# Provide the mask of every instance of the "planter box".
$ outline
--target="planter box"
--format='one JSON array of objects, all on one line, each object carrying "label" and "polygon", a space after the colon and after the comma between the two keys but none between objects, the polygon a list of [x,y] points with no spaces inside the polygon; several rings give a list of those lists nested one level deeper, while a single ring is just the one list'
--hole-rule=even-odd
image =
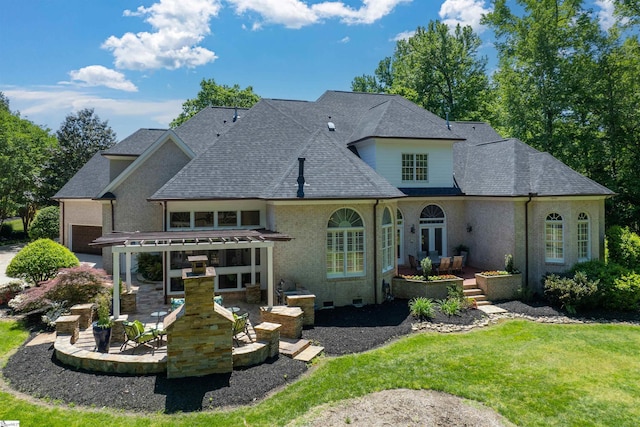
[{"label": "planter box", "polygon": [[391,292],[395,298],[406,299],[411,299],[417,297],[424,297],[434,299],[445,299],[448,295],[447,287],[454,285],[462,290],[463,283],[463,279],[461,278],[433,281],[427,281],[411,280],[400,278],[393,278]]},{"label": "planter box", "polygon": [[487,276],[477,273],[475,275],[477,285],[483,292],[487,299],[492,300],[511,300],[516,299],[522,286],[522,274],[515,274],[492,276]]}]

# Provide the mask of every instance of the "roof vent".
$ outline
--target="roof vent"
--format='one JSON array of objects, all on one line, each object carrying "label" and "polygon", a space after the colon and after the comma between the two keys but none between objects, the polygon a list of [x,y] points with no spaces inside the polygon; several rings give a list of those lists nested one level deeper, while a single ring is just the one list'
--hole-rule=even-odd
[{"label": "roof vent", "polygon": [[327,124],[329,131],[335,131],[336,128],[334,123],[330,121]]},{"label": "roof vent", "polygon": [[235,123],[239,117],[238,115],[238,111],[237,106],[234,108],[234,112],[233,121]]}]

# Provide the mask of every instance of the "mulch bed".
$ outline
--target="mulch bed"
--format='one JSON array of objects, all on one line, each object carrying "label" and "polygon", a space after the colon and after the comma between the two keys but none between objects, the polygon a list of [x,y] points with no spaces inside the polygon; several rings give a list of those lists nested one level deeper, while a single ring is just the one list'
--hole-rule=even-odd
[{"label": "mulch bed", "polygon": [[[9,360],[2,373],[11,387],[32,396],[92,407],[109,407],[127,410],[172,413],[180,411],[187,412],[223,407],[250,404],[263,398],[271,391],[293,381],[307,370],[307,364],[281,356],[258,366],[237,370],[231,373],[184,379],[167,379],[165,375],[134,376],[101,374],[74,370],[56,361],[51,343],[29,347],[23,346]],[[325,347],[326,355],[338,355],[362,352],[380,346],[397,337],[411,333],[413,319],[409,314],[407,300],[396,300],[384,304],[360,308],[346,307],[316,312],[316,326],[303,330],[303,337]],[[562,316],[567,314],[541,303],[527,304],[515,301],[496,304],[510,311],[536,317],[553,316]],[[439,313],[432,322],[469,325],[486,315],[478,310],[469,310],[462,315],[449,317]]]}]

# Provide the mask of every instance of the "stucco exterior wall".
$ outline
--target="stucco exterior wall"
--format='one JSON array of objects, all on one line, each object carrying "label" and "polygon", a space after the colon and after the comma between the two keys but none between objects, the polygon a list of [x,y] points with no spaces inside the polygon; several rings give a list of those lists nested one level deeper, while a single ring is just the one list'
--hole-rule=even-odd
[{"label": "stucco exterior wall", "polygon": [[[484,200],[467,200],[467,223],[473,230],[468,234],[469,258],[468,264],[483,270],[500,270],[504,268],[504,258],[507,253],[513,255],[514,263],[517,268],[524,268],[524,246],[523,239],[519,239],[521,232],[524,228],[524,209],[523,204],[515,202],[511,199],[486,199]],[[522,247],[518,246],[517,242],[522,240]]]},{"label": "stucco exterior wall", "polygon": [[60,234],[59,238],[61,243],[68,248],[71,246],[70,235],[71,225],[102,226],[102,209],[101,202],[85,199],[66,199],[61,201],[60,218],[60,223],[64,225],[60,230]]},{"label": "stucco exterior wall", "polygon": [[[104,204],[102,213],[103,223],[103,233],[114,231],[163,231],[163,207],[158,203],[152,203],[146,200],[188,163],[190,159],[176,144],[169,140],[154,153],[118,186],[111,191],[116,197],[114,204],[114,230],[111,230],[111,208],[108,202]],[[105,268],[110,273],[112,265],[111,250],[103,250],[103,263]]]},{"label": "stucco exterior wall", "polygon": [[[359,298],[365,304],[374,304],[376,291],[380,299],[382,275],[378,278],[377,290],[374,292],[374,222],[373,217],[374,201],[334,204],[270,205],[267,216],[273,229],[291,236],[292,240],[288,242],[276,242],[274,249],[274,279],[276,283],[281,279],[290,280],[306,288],[316,295],[316,303],[320,308],[332,301],[334,306],[350,305]],[[341,278],[327,278],[326,267],[326,234],[328,221],[333,212],[344,207],[356,210],[363,219],[365,232],[365,275],[361,277]],[[381,219],[382,209],[378,207],[379,214]]]},{"label": "stucco exterior wall", "polygon": [[[530,204],[529,222],[530,226],[529,241],[529,274],[528,283],[541,293],[542,289],[541,279],[545,273],[556,273],[563,272],[571,268],[578,261],[578,252],[577,243],[578,235],[577,230],[578,216],[582,211],[588,215],[590,224],[590,259],[600,259],[603,254],[603,248],[605,224],[604,211],[604,200],[587,200],[554,198],[550,199],[535,200]],[[563,246],[564,260],[560,262],[545,262],[545,220],[549,213],[557,213],[563,217]]]},{"label": "stucco exterior wall", "polygon": [[[446,235],[446,240],[444,244],[443,256],[453,256],[453,249],[460,244],[470,245],[466,229],[466,202],[460,198],[441,199],[423,198],[406,198],[398,201],[397,206],[401,211],[403,215],[404,251],[404,265],[409,265],[408,255],[417,256],[418,252],[421,251],[420,216],[423,209],[427,206],[433,204],[439,206],[443,211],[445,215]],[[410,232],[413,225],[415,229],[415,233]]]}]

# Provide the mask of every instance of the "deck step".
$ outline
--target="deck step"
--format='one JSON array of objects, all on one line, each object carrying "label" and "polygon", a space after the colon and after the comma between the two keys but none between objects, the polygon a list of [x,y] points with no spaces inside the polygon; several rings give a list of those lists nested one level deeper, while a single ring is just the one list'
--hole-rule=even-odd
[{"label": "deck step", "polygon": [[476,300],[476,305],[479,306],[483,306],[492,305],[491,301],[485,300]]},{"label": "deck step", "polygon": [[474,281],[470,283],[463,283],[463,289],[474,289],[478,288],[477,283]]},{"label": "deck step", "polygon": [[293,339],[285,339],[281,338],[279,345],[279,352],[287,357],[294,358],[301,353],[311,345],[310,340],[301,339],[297,340]]},{"label": "deck step", "polygon": [[465,296],[470,297],[474,296],[483,295],[482,290],[478,288],[473,288],[475,289],[464,289],[463,292]]},{"label": "deck step", "polygon": [[486,301],[487,299],[487,297],[483,294],[478,294],[480,295],[476,295],[468,296],[469,299],[473,299],[477,301],[478,302],[482,301]]},{"label": "deck step", "polygon": [[305,362],[309,362],[319,355],[324,349],[324,347],[312,345],[310,345],[298,355],[293,358],[296,360],[300,360]]}]

